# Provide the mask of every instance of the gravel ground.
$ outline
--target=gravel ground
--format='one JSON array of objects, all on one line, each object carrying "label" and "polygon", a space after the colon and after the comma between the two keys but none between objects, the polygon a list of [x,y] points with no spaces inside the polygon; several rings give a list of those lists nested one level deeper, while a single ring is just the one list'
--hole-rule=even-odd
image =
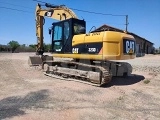
[{"label": "gravel ground", "polygon": [[124,62],[127,62],[131,64],[133,68],[134,71],[138,71],[149,72],[156,73],[160,73],[160,56],[158,55],[146,55],[146,56],[141,58],[141,57],[134,59],[128,60],[124,60]]},{"label": "gravel ground", "polygon": [[102,88],[89,85],[78,82],[61,80],[48,77],[42,74],[41,70],[35,67],[30,68],[27,63],[28,57],[32,53],[0,53],[0,89],[1,87],[0,96],[0,119],[9,120],[104,120],[108,119],[119,120],[160,120],[160,93],[159,95],[160,87],[160,56],[156,55],[147,55],[144,57],[138,58],[131,60],[124,60],[133,66],[133,72],[131,76],[124,78],[113,78],[110,84]]}]

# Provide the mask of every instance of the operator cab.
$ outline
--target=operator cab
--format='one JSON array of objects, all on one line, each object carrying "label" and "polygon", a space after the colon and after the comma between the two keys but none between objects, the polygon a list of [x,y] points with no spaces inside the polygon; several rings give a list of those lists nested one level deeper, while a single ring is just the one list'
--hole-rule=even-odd
[{"label": "operator cab", "polygon": [[76,19],[74,18],[70,18],[72,19],[68,19],[63,21],[57,22],[52,24],[52,29],[48,32],[51,34],[52,38],[52,52],[55,53],[72,53],[72,39],[74,35],[83,34],[87,33],[86,32],[86,22],[83,20]]}]

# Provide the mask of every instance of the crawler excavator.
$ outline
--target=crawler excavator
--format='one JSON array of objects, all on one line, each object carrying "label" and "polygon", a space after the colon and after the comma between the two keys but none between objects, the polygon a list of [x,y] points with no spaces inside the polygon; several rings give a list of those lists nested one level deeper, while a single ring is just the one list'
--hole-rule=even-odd
[{"label": "crawler excavator", "polygon": [[[40,4],[37,5],[36,10],[36,34],[38,43],[36,46],[36,50],[37,56],[30,56],[29,60],[29,64],[32,65],[40,64],[44,70],[44,74],[51,77],[55,77],[63,79],[74,79],[78,81],[86,82],[94,85],[101,86],[110,82],[113,76],[125,76],[132,72],[132,67],[127,63],[117,61],[122,60],[131,59],[135,58],[135,41],[134,37],[130,35],[125,32],[120,32],[103,30],[92,32],[86,33],[86,23],[84,20],[80,20],[72,10],[63,5],[58,6],[45,3],[45,8],[42,8]],[[58,20],[59,21],[53,23],[49,33],[52,37],[52,41],[51,48],[52,56],[50,57],[42,54],[44,53],[43,44],[43,25],[44,17],[46,17]],[[72,60],[55,60],[56,57],[61,58],[72,58]]]}]

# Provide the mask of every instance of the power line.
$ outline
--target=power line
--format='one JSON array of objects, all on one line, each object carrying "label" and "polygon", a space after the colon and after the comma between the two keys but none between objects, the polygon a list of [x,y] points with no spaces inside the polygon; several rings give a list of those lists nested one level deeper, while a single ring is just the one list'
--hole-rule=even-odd
[{"label": "power line", "polygon": [[[115,16],[127,16],[125,15],[121,15],[111,14],[101,13],[90,11],[82,10],[73,8],[69,8],[71,9],[82,12],[84,12],[92,14],[106,15]],[[13,4],[12,3],[0,2],[1,3],[7,4],[10,5],[17,6],[25,8],[33,9],[33,8],[19,5]],[[42,3],[46,3],[46,2],[39,0],[31,0],[34,1]]]},{"label": "power line", "polygon": [[[92,14],[96,14],[103,15],[116,16],[127,16],[125,15],[121,15],[111,14],[101,13],[90,11],[82,10],[73,8],[69,8],[71,9],[82,12],[84,12]],[[34,1],[42,3],[46,3],[46,2],[39,0],[31,0]]]},{"label": "power line", "polygon": [[[119,17],[125,17],[126,19],[126,25],[125,23],[126,27],[126,31],[127,31],[128,25],[128,15],[124,15],[120,14],[122,15],[118,14],[120,15],[112,14],[100,13],[91,11],[83,10],[73,8],[69,8],[71,9],[82,12],[91,13],[89,14],[94,14],[105,15]],[[46,2],[39,0],[31,0],[34,1],[42,3],[46,3]]]},{"label": "power line", "polygon": [[119,15],[111,14],[101,13],[90,11],[83,10],[72,8],[70,8],[77,11],[89,13],[94,14],[104,15],[115,16],[126,16],[124,15]]},{"label": "power line", "polygon": [[7,9],[16,11],[29,13],[34,13],[32,12],[26,11],[18,9],[11,8],[7,7],[1,7],[0,5],[0,8],[5,9]]},{"label": "power line", "polygon": [[[34,13],[32,12],[26,11],[18,9],[11,8],[5,7],[0,7],[0,8],[12,10],[21,12]],[[125,24],[119,24],[121,23],[117,24],[119,23],[108,23],[111,24],[123,25]],[[100,21],[94,21],[94,23],[98,23],[102,21]],[[93,21],[90,21],[86,20],[86,22],[92,22],[93,24]]]},{"label": "power line", "polygon": [[[88,11],[82,10],[71,8],[69,9],[71,9],[79,11],[84,12],[95,14],[105,15],[118,16],[127,16],[125,15],[119,15],[109,14],[99,13]],[[0,8],[12,10],[16,11],[30,13],[34,13],[32,12],[31,12],[23,10],[17,9],[6,7],[1,7],[0,5]],[[10,5],[17,6],[25,8],[34,9],[29,7],[13,4],[4,2],[0,2],[0,3],[9,4]],[[38,0],[31,0],[34,1],[42,3],[47,3],[45,2]],[[125,25],[127,26],[126,23]]]}]

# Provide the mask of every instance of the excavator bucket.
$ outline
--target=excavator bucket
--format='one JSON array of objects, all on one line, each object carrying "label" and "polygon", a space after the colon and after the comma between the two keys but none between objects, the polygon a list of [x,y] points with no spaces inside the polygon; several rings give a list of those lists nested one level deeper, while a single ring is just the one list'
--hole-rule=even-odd
[{"label": "excavator bucket", "polygon": [[51,56],[45,55],[41,57],[41,56],[36,55],[34,56],[29,56],[28,62],[29,66],[37,66],[42,65],[43,61],[53,61],[53,56]]},{"label": "excavator bucket", "polygon": [[37,55],[38,56],[29,56],[28,62],[29,66],[37,66],[42,65],[42,61],[41,57]]}]

